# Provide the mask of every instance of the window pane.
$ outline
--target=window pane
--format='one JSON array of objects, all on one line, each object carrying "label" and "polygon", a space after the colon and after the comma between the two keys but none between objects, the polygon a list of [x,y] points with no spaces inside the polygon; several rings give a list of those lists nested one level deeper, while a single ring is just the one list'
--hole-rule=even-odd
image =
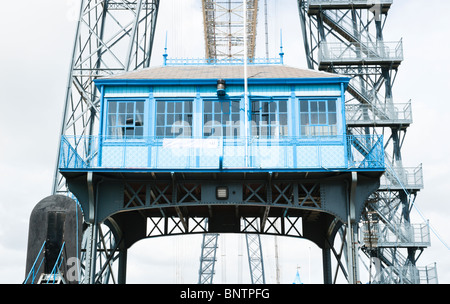
[{"label": "window pane", "polygon": [[182,113],[183,111],[183,103],[179,102],[176,102],[175,105],[175,113]]},{"label": "window pane", "polygon": [[238,101],[232,101],[231,110],[232,112],[237,113],[240,111],[240,102]]},{"label": "window pane", "polygon": [[254,112],[259,112],[260,110],[259,101],[252,101],[251,104],[251,111]]},{"label": "window pane", "polygon": [[309,102],[306,100],[301,100],[300,105],[300,111],[304,113],[307,112],[309,112],[309,106],[308,108]]},{"label": "window pane", "polygon": [[126,113],[126,103],[120,102],[118,104],[119,106],[118,113]]},{"label": "window pane", "polygon": [[184,112],[187,113],[192,113],[192,102],[190,101],[186,101],[188,102],[184,102],[185,106]]},{"label": "window pane", "polygon": [[318,102],[319,108],[319,112],[326,112],[326,102],[324,101],[320,101]]},{"label": "window pane", "polygon": [[157,114],[157,121],[156,125],[159,126],[163,126],[165,123],[165,115],[163,114]]},{"label": "window pane", "polygon": [[300,120],[301,125],[308,125],[309,123],[309,114],[307,113],[302,113],[300,116],[300,118],[301,122]]},{"label": "window pane", "polygon": [[206,123],[213,120],[212,118],[213,118],[212,114],[205,114],[204,117],[204,123]]},{"label": "window pane", "polygon": [[131,125],[134,124],[134,116],[131,112],[131,114],[127,114],[126,117],[126,123],[127,125]]},{"label": "window pane", "polygon": [[282,112],[285,113],[287,112],[287,102],[284,100],[283,100],[279,102],[279,112],[282,113]]},{"label": "window pane", "polygon": [[337,117],[336,113],[329,113],[328,116],[328,124],[331,125],[336,125],[337,123]]},{"label": "window pane", "polygon": [[281,114],[279,115],[280,125],[288,126],[286,125],[288,125],[287,120],[287,114]]},{"label": "window pane", "polygon": [[176,114],[175,115],[174,122],[179,122],[183,121],[183,114],[181,113],[176,112],[178,113]]},{"label": "window pane", "polygon": [[131,102],[128,102],[126,103],[127,107],[127,113],[134,113],[134,109],[135,103]]},{"label": "window pane", "polygon": [[125,125],[126,117],[126,115],[125,114],[122,114],[118,115],[118,120],[117,124],[118,126],[122,126]]},{"label": "window pane", "polygon": [[274,113],[276,113],[277,109],[277,103],[275,102],[270,102],[269,105],[269,112]]},{"label": "window pane", "polygon": [[204,104],[204,113],[212,113],[212,102],[210,101],[205,101]]},{"label": "window pane", "polygon": [[157,113],[165,113],[165,102],[157,102]]},{"label": "window pane", "polygon": [[136,102],[136,113],[143,114],[144,112],[144,102]]},{"label": "window pane", "polygon": [[222,112],[221,107],[221,103],[219,102],[215,102],[213,103],[214,107],[214,112],[216,113],[220,113]]},{"label": "window pane", "polygon": [[319,124],[323,125],[327,124],[327,117],[326,113],[319,113]]},{"label": "window pane", "polygon": [[162,127],[157,127],[156,130],[156,136],[164,136],[164,128]]},{"label": "window pane", "polygon": [[167,102],[167,113],[174,113],[174,108],[175,110],[174,103],[174,102]]},{"label": "window pane", "polygon": [[108,105],[108,113],[116,113],[117,111],[117,102],[109,102]]},{"label": "window pane", "polygon": [[192,126],[192,119],[193,115],[192,114],[189,114],[185,115],[185,122],[186,122],[190,125],[188,126]]},{"label": "window pane", "polygon": [[334,100],[329,100],[328,103],[328,112],[336,112],[336,101]]},{"label": "window pane", "polygon": [[108,126],[116,126],[116,116],[115,114],[112,114],[108,115]]},{"label": "window pane", "polygon": [[311,109],[311,113],[319,111],[318,110],[318,106],[316,101],[311,101],[310,105]]},{"label": "window pane", "polygon": [[136,127],[135,130],[135,135],[138,136],[143,136],[143,127]]},{"label": "window pane", "polygon": [[226,113],[227,114],[223,114],[222,117],[222,124],[225,125],[229,120],[230,122],[230,114]]}]

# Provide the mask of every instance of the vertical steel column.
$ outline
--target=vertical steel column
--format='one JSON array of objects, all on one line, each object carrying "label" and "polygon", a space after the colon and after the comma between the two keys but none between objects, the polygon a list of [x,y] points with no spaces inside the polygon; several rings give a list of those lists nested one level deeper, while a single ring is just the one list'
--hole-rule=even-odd
[{"label": "vertical steel column", "polygon": [[219,234],[204,234],[203,236],[201,257],[200,258],[200,262],[199,277],[198,284],[212,284],[214,276],[215,270],[214,272],[216,259],[217,243]]},{"label": "vertical steel column", "polygon": [[247,251],[248,255],[249,266],[251,277],[251,284],[265,284],[265,278],[263,258],[260,236],[259,234],[251,234],[247,233],[246,236]]}]

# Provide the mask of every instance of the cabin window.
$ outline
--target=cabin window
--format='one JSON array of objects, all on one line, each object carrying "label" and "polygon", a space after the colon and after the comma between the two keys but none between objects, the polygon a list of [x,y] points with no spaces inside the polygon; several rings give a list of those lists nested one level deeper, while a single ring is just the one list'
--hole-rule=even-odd
[{"label": "cabin window", "polygon": [[337,135],[337,121],[336,100],[300,100],[300,132],[302,136],[328,136]]},{"label": "cabin window", "polygon": [[203,137],[238,137],[240,133],[240,100],[203,100]]},{"label": "cabin window", "polygon": [[108,104],[107,131],[108,137],[113,139],[122,138],[136,138],[143,137],[144,133],[144,101],[110,101]]},{"label": "cabin window", "polygon": [[252,136],[257,136],[261,138],[266,138],[284,136],[288,136],[287,101],[285,100],[251,100],[251,128]]},{"label": "cabin window", "polygon": [[156,103],[156,136],[159,137],[169,138],[180,137],[192,137],[193,108],[193,101],[170,101],[158,100]]}]

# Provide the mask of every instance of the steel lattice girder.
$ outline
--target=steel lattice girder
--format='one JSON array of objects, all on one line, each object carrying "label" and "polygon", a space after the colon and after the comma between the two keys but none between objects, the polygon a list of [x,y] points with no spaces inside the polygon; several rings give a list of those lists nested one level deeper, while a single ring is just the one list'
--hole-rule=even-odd
[{"label": "steel lattice girder", "polygon": [[227,1],[215,0],[202,0],[206,51],[206,58],[211,59],[242,58],[244,55],[244,28],[243,3],[245,2],[247,6],[246,32],[247,36],[247,58],[255,58],[256,25],[257,21],[258,4],[258,0]]}]

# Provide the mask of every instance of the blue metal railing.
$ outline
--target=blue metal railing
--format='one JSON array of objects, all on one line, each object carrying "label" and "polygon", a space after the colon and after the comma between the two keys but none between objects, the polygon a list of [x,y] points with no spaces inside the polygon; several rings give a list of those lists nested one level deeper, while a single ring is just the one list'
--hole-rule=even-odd
[{"label": "blue metal railing", "polygon": [[[27,284],[29,283],[34,284],[37,276],[41,267],[42,266],[45,259],[44,256],[43,258],[45,244],[46,242],[44,241],[36,258],[26,278],[23,283],[23,284]],[[38,265],[38,263],[39,259],[40,261]]]},{"label": "blue metal railing", "polygon": [[125,138],[102,136],[70,137],[65,135],[62,139],[60,162],[59,166],[60,170],[69,169],[168,169],[211,169],[218,170],[222,169],[283,170],[385,170],[384,159],[383,141],[381,135],[344,135],[338,136],[293,137],[267,138],[250,137],[228,138],[220,137],[198,138],[159,138],[155,137]]},{"label": "blue metal railing", "polygon": [[[36,258],[26,278],[22,284],[36,284],[36,279],[39,273],[41,268],[45,261],[45,252],[44,248],[45,248],[46,241],[44,241]],[[48,274],[46,284],[50,283],[50,282],[54,283],[57,276],[60,275],[62,267],[66,266],[64,265],[65,260],[64,259],[65,241],[62,245],[55,263],[50,274]]]},{"label": "blue metal railing", "polygon": [[[187,65],[240,65],[244,64],[245,59],[241,58],[218,58],[220,59],[214,58],[165,58],[164,65],[172,66]],[[282,56],[278,58],[251,58],[247,59],[247,63],[251,65],[252,64],[283,64]]]}]

